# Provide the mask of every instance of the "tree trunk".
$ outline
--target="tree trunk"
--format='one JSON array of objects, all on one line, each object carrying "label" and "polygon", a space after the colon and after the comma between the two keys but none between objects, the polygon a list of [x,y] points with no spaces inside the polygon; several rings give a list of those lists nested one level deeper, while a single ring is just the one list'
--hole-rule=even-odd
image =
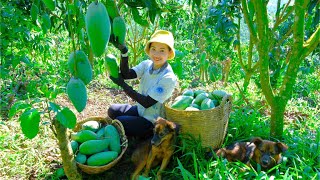
[{"label": "tree trunk", "polygon": [[275,102],[271,107],[271,116],[270,129],[270,133],[271,137],[275,137],[276,138],[281,139],[282,135],[283,135],[284,121],[284,115],[285,109],[287,102],[285,102],[278,98],[275,98]]},{"label": "tree trunk", "polygon": [[82,179],[82,175],[78,172],[75,159],[74,158],[73,153],[71,148],[69,139],[67,135],[67,128],[60,124],[60,122],[56,120],[54,120],[54,125],[56,130],[58,142],[59,147],[61,152],[62,162],[65,173],[69,180],[80,180]]}]

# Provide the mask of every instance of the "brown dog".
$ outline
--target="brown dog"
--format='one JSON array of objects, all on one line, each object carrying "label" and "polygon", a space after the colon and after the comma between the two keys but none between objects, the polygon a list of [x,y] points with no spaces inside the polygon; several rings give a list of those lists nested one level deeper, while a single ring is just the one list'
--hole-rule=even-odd
[{"label": "brown dog", "polygon": [[145,171],[143,175],[147,177],[149,173],[151,167],[158,165],[162,161],[161,166],[157,174],[157,179],[161,180],[161,172],[166,168],[173,153],[175,148],[175,143],[176,139],[179,129],[178,125],[162,118],[158,118],[155,124],[153,137],[144,142],[134,151],[132,156],[132,160],[136,166],[136,168],[132,176],[133,180],[137,178],[142,169],[145,167]]},{"label": "brown dog", "polygon": [[248,165],[250,165],[250,160],[252,160],[257,163],[261,165],[261,167],[265,169],[269,169],[280,163],[282,159],[281,153],[286,151],[289,148],[283,143],[279,142],[275,142],[267,140],[263,140],[259,137],[255,137],[249,142],[238,142],[224,148],[219,149],[216,153],[217,156],[226,158],[228,161],[232,162],[236,161],[240,161]]}]

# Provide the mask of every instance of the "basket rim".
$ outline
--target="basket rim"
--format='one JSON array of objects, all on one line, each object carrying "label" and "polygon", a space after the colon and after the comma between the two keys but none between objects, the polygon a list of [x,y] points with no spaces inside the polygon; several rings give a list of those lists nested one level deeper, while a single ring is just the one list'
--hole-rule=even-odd
[{"label": "basket rim", "polygon": [[78,122],[77,123],[76,127],[72,130],[78,130],[74,132],[80,131],[79,127],[84,123],[91,120],[100,121],[101,121],[106,124],[104,125],[114,124],[114,123],[118,125],[115,125],[116,129],[122,132],[119,132],[121,144],[121,152],[118,156],[117,158],[105,165],[101,166],[91,166],[83,164],[80,163],[76,161],[76,163],[81,170],[89,174],[96,174],[101,173],[109,169],[115,165],[122,157],[126,151],[128,147],[128,140],[125,134],[124,129],[122,123],[118,120],[116,119],[112,120],[112,119],[108,117],[96,116],[90,116],[92,117],[85,118],[85,119]]}]

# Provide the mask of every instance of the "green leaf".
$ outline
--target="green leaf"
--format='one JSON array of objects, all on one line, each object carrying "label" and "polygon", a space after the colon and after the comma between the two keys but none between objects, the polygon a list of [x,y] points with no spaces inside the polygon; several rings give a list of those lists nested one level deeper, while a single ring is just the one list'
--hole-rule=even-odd
[{"label": "green leaf", "polygon": [[23,103],[20,101],[17,102],[10,108],[9,113],[9,119],[11,118],[19,112],[24,109],[32,107],[31,106],[31,105]]},{"label": "green leaf", "polygon": [[44,3],[49,10],[54,11],[55,7],[55,1],[53,0],[43,0]]},{"label": "green leaf", "polygon": [[135,22],[141,25],[142,26],[146,27],[149,26],[148,21],[142,18],[142,15],[141,17],[137,8],[131,8],[133,17]]},{"label": "green leaf", "polygon": [[58,112],[56,117],[59,122],[64,126],[70,129],[73,129],[75,127],[76,123],[76,117],[75,115],[69,108],[65,107],[62,111]]},{"label": "green leaf", "polygon": [[61,108],[60,107],[58,104],[51,102],[49,102],[49,106],[50,110],[52,110],[57,113],[58,113]]},{"label": "green leaf", "polygon": [[48,29],[52,28],[51,27],[51,23],[50,16],[49,15],[45,13],[45,14],[42,15],[43,26],[44,26]]},{"label": "green leaf", "polygon": [[19,119],[20,121],[20,125],[22,129],[22,131],[27,138],[31,139],[35,137],[37,135],[39,131],[40,115],[38,111],[34,108],[29,110],[28,109],[21,115]]},{"label": "green leaf", "polygon": [[35,6],[34,2],[31,7],[31,8],[30,12],[32,20],[35,21],[37,20],[37,16],[39,12],[39,10],[37,6],[36,4]]}]

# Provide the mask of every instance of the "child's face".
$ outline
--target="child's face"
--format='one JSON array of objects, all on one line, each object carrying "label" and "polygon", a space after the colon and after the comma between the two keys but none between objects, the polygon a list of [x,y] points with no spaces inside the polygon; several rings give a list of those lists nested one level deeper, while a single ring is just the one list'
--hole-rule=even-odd
[{"label": "child's face", "polygon": [[157,69],[163,66],[166,62],[171,52],[169,49],[168,45],[162,43],[154,42],[152,43],[151,44],[149,53],[150,57],[154,64],[154,69]]}]

